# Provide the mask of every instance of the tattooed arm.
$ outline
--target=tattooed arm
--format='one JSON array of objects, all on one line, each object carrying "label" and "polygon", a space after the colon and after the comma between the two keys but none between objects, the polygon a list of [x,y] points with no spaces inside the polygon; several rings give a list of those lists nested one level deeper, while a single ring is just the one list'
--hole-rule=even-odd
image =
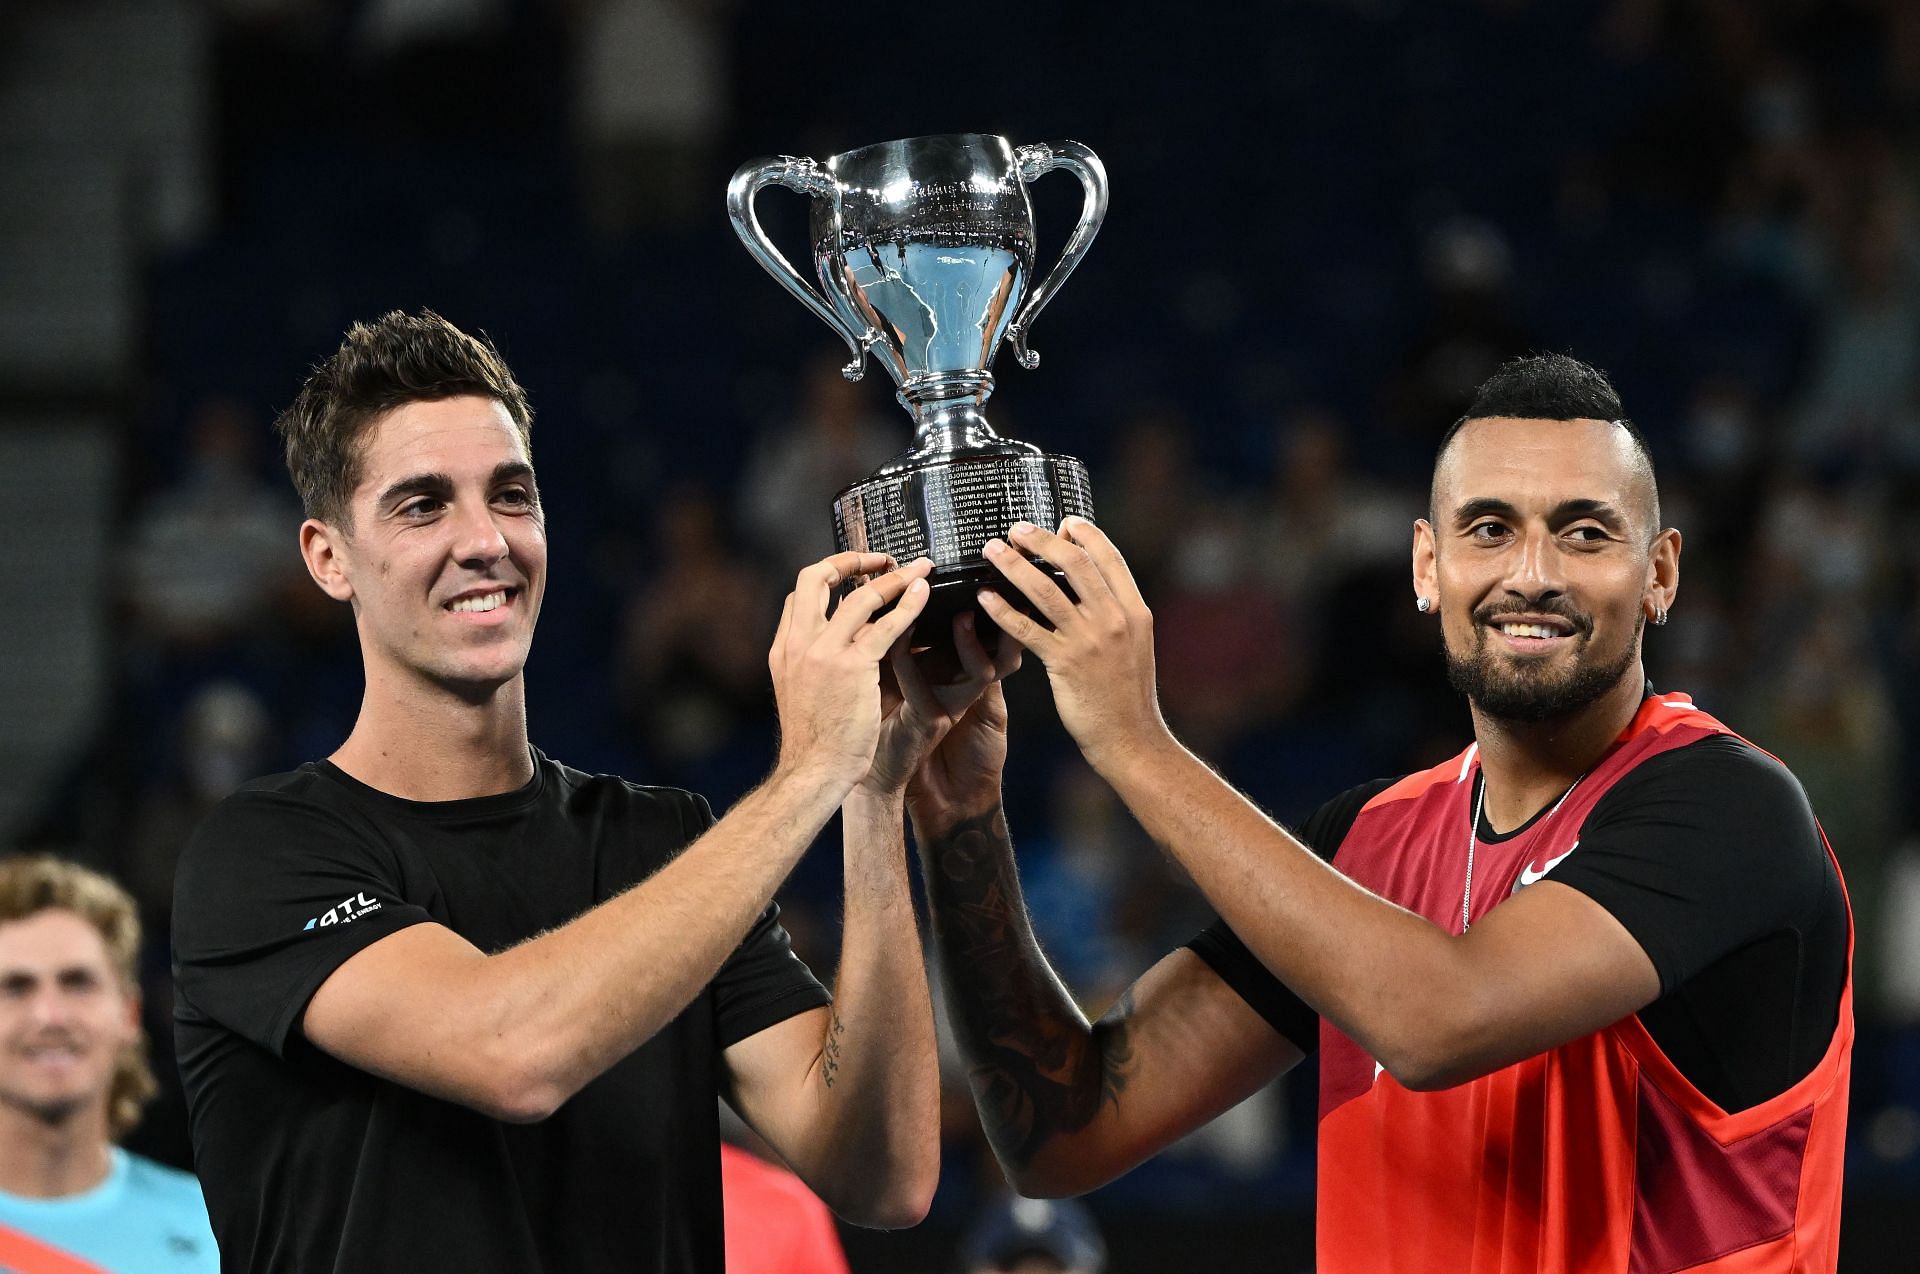
[{"label": "tattooed arm", "polygon": [[1276,1032],[1190,950],[1176,950],[1150,969],[1095,1023],[1088,1023],[1038,947],[1027,915],[997,789],[984,812],[962,812],[978,801],[938,802],[922,788],[910,806],[922,855],[950,1025],[968,1062],[969,1079],[987,1136],[1012,1186],[1032,1198],[1078,1194],[1106,1183],[1241,1100],[1300,1059],[1300,1050]]},{"label": "tattooed arm", "polygon": [[841,952],[833,1006],[797,1015],[735,1044],[725,1052],[733,1104],[837,1214],[854,1223],[886,1229],[914,1225],[926,1214],[938,1177],[938,1068],[931,1007],[908,879],[901,798],[870,797],[858,792],[843,807],[846,897]]}]

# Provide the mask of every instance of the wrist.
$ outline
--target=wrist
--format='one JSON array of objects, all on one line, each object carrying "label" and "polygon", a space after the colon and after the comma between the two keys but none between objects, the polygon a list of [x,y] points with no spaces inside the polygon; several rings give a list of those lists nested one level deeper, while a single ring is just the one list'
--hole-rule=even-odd
[{"label": "wrist", "polygon": [[869,788],[862,784],[856,784],[847,794],[842,806],[843,817],[849,820],[870,821],[883,821],[897,825],[903,820],[906,804],[905,793],[899,789],[885,790]]},{"label": "wrist", "polygon": [[956,797],[938,797],[923,791],[909,790],[906,807],[914,829],[916,842],[922,849],[946,837],[961,824],[979,819],[1000,809],[1002,802],[1002,789],[996,784]]},{"label": "wrist", "polygon": [[1162,720],[1156,720],[1150,727],[1134,733],[1102,749],[1084,751],[1085,758],[1093,769],[1120,795],[1163,781],[1172,770],[1193,758]]},{"label": "wrist", "polygon": [[797,810],[821,810],[820,821],[823,825],[841,805],[856,785],[856,780],[836,771],[835,766],[804,758],[781,758],[759,790],[771,799],[796,806]]}]

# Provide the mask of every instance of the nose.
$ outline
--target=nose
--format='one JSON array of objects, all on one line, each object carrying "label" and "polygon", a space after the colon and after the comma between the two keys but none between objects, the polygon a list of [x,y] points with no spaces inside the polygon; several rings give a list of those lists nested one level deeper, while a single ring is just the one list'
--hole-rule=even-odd
[{"label": "nose", "polygon": [[1556,537],[1550,529],[1536,526],[1529,528],[1518,537],[1517,550],[1506,584],[1507,591],[1534,602],[1560,597],[1566,589]]},{"label": "nose", "polygon": [[456,514],[453,554],[463,567],[483,569],[505,558],[509,552],[508,543],[492,511],[483,503],[468,504],[465,510]]},{"label": "nose", "polygon": [[36,992],[32,998],[29,1009],[31,1019],[34,1025],[40,1027],[53,1027],[66,1025],[74,1015],[70,997],[57,987],[45,987]]}]

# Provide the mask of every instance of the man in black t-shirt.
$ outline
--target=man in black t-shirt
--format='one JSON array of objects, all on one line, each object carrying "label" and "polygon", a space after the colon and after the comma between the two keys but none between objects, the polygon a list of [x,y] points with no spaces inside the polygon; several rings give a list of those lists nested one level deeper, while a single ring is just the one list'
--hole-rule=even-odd
[{"label": "man in black t-shirt", "polygon": [[[402,1270],[720,1274],[723,1263],[715,1095],[720,1093],[840,1215],[863,1225],[908,1226],[925,1214],[937,1175],[937,1079],[932,1022],[904,861],[901,807],[906,780],[1000,668],[967,640],[968,681],[934,692],[895,645],[925,602],[927,565],[846,552],[803,571],[787,601],[769,660],[781,725],[779,761],[765,782],[716,822],[700,797],[569,770],[528,745],[523,670],[546,582],[545,516],[531,466],[527,399],[492,347],[426,311],[355,326],[278,422],[306,511],[299,547],[317,585],[353,608],[367,680],[354,731],[330,758],[247,784],[208,818],[183,854],[175,892],[176,1027],[196,1158],[226,1268],[237,1271]],[[846,913],[836,999],[792,955],[770,897],[834,812],[845,821]],[[827,616],[834,586],[857,574],[873,577]]]}]

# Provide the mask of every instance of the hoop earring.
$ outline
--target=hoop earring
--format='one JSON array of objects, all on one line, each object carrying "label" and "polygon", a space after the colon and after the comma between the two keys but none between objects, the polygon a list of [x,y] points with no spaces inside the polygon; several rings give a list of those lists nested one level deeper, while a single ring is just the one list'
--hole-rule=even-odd
[{"label": "hoop earring", "polygon": [[1429,613],[1432,608],[1432,603],[1431,599],[1425,596],[1420,596],[1416,598],[1416,608],[1419,613],[1424,614]]},{"label": "hoop earring", "polygon": [[1652,618],[1652,623],[1656,626],[1665,626],[1668,621],[1668,610],[1663,607],[1657,607]]}]

